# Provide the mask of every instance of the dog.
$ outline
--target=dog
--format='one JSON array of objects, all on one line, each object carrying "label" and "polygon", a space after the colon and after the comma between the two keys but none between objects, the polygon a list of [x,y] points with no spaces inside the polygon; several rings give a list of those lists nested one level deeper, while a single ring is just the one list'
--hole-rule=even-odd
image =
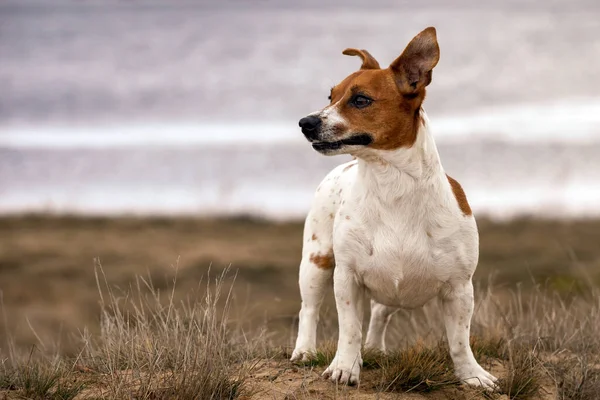
[{"label": "dog", "polygon": [[466,383],[492,389],[497,379],[481,367],[474,358],[469,341],[474,302],[472,277],[478,263],[479,241],[477,225],[461,184],[445,174],[422,104],[427,86],[432,82],[432,71],[440,59],[435,27],[429,27],[413,38],[399,57],[384,70],[367,50],[345,49],[342,54],[361,57],[363,66],[331,89],[328,106],[301,119],[299,123],[303,134],[317,152],[328,156],[347,154],[354,156],[353,160],[333,169],[318,187],[304,227],[302,259],[300,264],[299,283],[302,300],[297,339],[291,361],[308,360],[316,352],[316,333],[320,307],[332,279],[339,322],[339,337],[336,355],[322,376],[343,384],[358,384],[361,364],[363,305],[365,295],[371,299],[371,317],[364,347],[385,352],[384,335],[391,316],[398,308],[416,308],[437,297],[442,306],[449,349],[457,378]]}]

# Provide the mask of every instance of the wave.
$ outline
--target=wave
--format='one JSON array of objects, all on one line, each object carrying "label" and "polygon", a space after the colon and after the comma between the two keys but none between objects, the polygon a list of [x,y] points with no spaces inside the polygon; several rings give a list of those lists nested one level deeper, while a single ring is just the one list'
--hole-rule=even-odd
[{"label": "wave", "polygon": [[[101,190],[92,188],[76,195],[64,193],[57,189],[41,196],[30,196],[23,194],[8,195],[0,199],[0,215],[28,213],[72,214],[108,216],[135,215],[227,216],[250,215],[277,220],[300,219],[305,217],[309,209],[313,193],[311,189],[297,188],[287,192],[272,190],[257,190],[254,194],[244,190],[232,194],[236,196],[224,198],[201,192],[191,193],[187,190],[179,188],[169,188],[138,190],[134,197],[130,191]],[[493,192],[473,189],[468,193],[469,201],[476,215],[501,220],[524,216],[569,218],[600,217],[600,187],[581,186],[568,188],[555,188],[546,190],[537,188],[528,191],[526,196],[520,188]]]},{"label": "wave", "polygon": [[466,115],[431,118],[431,125],[435,132],[439,134],[440,141],[463,140],[474,137],[481,138],[492,138],[499,141],[510,142],[582,142],[597,141],[600,137],[600,98],[582,98],[569,100],[532,104],[521,104],[509,106],[501,106],[485,108]]},{"label": "wave", "polygon": [[[153,147],[173,146],[178,147],[211,145],[291,143],[304,141],[295,121],[260,123],[250,121],[230,123],[157,123],[81,126],[5,126],[0,132],[0,146],[7,148],[103,148],[136,146]],[[596,142],[600,140],[600,98],[550,102],[541,104],[522,104],[509,106],[484,108],[460,115],[429,115],[434,134],[440,143],[470,140],[489,140],[507,142]]]}]

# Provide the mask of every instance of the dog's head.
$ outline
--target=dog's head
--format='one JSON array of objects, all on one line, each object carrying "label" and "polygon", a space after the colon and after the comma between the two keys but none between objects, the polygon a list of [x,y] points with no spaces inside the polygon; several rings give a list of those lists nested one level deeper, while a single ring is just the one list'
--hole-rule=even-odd
[{"label": "dog's head", "polygon": [[367,50],[347,49],[342,54],[362,57],[361,69],[345,78],[342,82],[331,89],[329,105],[324,108],[301,119],[299,124],[305,137],[311,142],[314,149],[325,155],[345,154],[360,154],[369,149],[388,150],[411,146],[415,142],[420,121],[420,108],[425,96],[425,87],[431,82],[433,69],[439,60],[439,51],[435,28],[431,27],[426,29],[413,38],[401,55],[386,69],[381,69],[378,63]]}]

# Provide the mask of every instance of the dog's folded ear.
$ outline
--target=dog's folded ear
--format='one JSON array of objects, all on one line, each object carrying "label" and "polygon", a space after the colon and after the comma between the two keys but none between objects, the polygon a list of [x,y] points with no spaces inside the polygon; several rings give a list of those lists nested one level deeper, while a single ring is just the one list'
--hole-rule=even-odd
[{"label": "dog's folded ear", "polygon": [[396,78],[396,82],[401,92],[406,93],[414,93],[420,90],[429,84],[432,79],[432,71],[438,62],[440,56],[440,52],[437,40],[435,28],[429,27],[424,30],[414,37],[403,52],[390,66]]},{"label": "dog's folded ear", "polygon": [[362,61],[361,69],[380,69],[380,66],[376,59],[366,50],[361,50],[352,48],[348,48],[343,51],[343,55],[357,56],[361,57]]}]

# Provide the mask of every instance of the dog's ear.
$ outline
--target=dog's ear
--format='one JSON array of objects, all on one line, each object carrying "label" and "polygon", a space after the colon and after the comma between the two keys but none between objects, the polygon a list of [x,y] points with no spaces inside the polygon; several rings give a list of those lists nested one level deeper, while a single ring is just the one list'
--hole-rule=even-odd
[{"label": "dog's ear", "polygon": [[362,61],[361,69],[380,69],[380,66],[376,59],[366,50],[361,50],[352,48],[348,48],[343,51],[343,55],[357,56],[361,57]]},{"label": "dog's ear", "polygon": [[429,84],[432,79],[432,70],[439,61],[440,53],[435,28],[429,27],[424,30],[414,37],[403,52],[390,66],[395,76],[397,85],[402,93],[414,93],[420,90]]}]

